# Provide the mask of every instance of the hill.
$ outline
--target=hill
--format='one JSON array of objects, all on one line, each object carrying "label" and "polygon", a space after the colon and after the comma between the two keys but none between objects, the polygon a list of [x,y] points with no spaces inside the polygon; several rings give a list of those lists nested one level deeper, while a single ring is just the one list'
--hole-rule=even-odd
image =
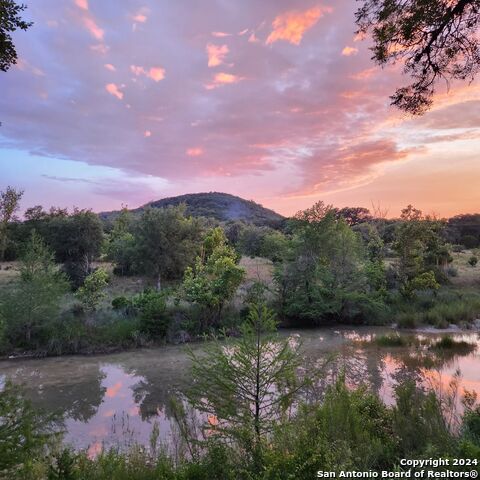
[{"label": "hill", "polygon": [[[202,193],[188,194],[172,197],[162,199],[148,203],[136,209],[130,211],[135,214],[139,214],[148,207],[155,208],[161,208],[179,205],[183,203],[187,205],[187,214],[198,217],[200,216],[212,218],[221,221],[233,221],[238,220],[259,225],[268,225],[275,226],[285,218],[283,216],[258,204],[251,200],[246,200],[240,197],[225,193],[215,192]],[[105,220],[112,220],[118,215],[118,211],[98,213],[100,217]]]}]

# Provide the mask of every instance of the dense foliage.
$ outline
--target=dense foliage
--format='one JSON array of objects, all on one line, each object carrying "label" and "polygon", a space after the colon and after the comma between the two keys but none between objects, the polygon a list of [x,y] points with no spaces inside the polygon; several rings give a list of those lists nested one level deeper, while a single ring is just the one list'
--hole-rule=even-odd
[{"label": "dense foliage", "polygon": [[[239,335],[241,321],[249,312],[251,302],[265,301],[275,310],[282,325],[305,326],[335,323],[383,324],[394,321],[404,328],[426,323],[445,328],[451,323],[466,324],[475,321],[480,315],[480,295],[471,287],[460,289],[450,284],[457,271],[452,265],[453,253],[470,247],[465,263],[470,272],[475,273],[480,228],[475,215],[455,217],[447,221],[426,216],[412,206],[405,207],[400,218],[386,220],[376,208],[376,215],[361,207],[334,208],[321,202],[281,223],[254,224],[239,220],[221,221],[190,216],[191,205],[152,206],[135,213],[124,208],[112,218],[104,220],[89,210],[52,208],[47,212],[39,205],[26,209],[23,222],[15,217],[23,193],[9,186],[1,195],[0,240],[5,247],[5,260],[21,260],[12,266],[7,264],[2,277],[11,279],[0,285],[0,352],[34,350],[39,354],[53,354],[104,351],[168,341],[183,342],[223,328],[231,335]],[[223,208],[232,208],[231,198],[209,193],[205,209],[211,200],[227,202]],[[43,266],[30,275],[25,274],[26,262],[36,262]],[[203,196],[193,196],[196,206],[201,208]],[[244,268],[250,257],[256,269]],[[258,267],[258,258],[266,259],[262,268]]]}]

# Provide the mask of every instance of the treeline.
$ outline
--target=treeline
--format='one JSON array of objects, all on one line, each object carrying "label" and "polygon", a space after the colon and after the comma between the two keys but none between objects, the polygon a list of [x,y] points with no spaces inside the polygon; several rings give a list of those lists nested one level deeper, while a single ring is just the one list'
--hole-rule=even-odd
[{"label": "treeline", "polygon": [[[14,218],[23,193],[10,188],[1,193],[0,245],[5,259],[19,259],[20,273],[0,289],[0,312],[3,352],[17,348],[42,350],[48,353],[58,353],[95,350],[100,345],[111,347],[142,345],[152,341],[192,338],[210,330],[224,328],[235,334],[242,316],[248,314],[250,302],[268,302],[286,325],[318,325],[328,323],[358,323],[381,324],[397,321],[401,326],[412,327],[420,323],[429,323],[440,327],[476,320],[480,311],[480,297],[475,291],[446,288],[456,271],[451,265],[455,230],[463,239],[462,228],[472,228],[473,222],[456,217],[448,222],[430,217],[411,206],[404,209],[399,220],[375,218],[364,208],[337,209],[321,202],[289,219],[278,229],[239,222],[225,222],[188,216],[184,205],[145,209],[138,217],[124,208],[113,221],[103,221],[89,210],[44,209],[38,206],[26,210],[23,222]],[[245,281],[246,272],[239,263],[242,255],[270,259],[273,264],[273,282]],[[112,278],[105,267],[112,263],[114,277],[137,276],[146,280],[134,292],[122,296],[108,290]],[[475,269],[477,258],[473,253],[468,263]]]}]

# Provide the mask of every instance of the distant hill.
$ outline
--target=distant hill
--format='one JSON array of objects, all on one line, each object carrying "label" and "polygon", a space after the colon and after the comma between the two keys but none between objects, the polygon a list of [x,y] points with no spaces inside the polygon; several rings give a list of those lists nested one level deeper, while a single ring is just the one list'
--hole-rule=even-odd
[{"label": "distant hill", "polygon": [[[184,203],[187,207],[187,213],[192,216],[200,216],[212,218],[221,221],[239,220],[258,225],[269,225],[274,226],[281,222],[285,217],[250,200],[246,200],[240,197],[224,193],[216,192],[210,192],[208,193],[202,193],[188,194],[166,198],[151,202],[141,207],[131,210],[132,213],[137,214],[141,213],[145,208],[163,208],[171,205],[174,206]],[[98,213],[100,217],[105,220],[112,220],[118,215],[118,211]]]}]

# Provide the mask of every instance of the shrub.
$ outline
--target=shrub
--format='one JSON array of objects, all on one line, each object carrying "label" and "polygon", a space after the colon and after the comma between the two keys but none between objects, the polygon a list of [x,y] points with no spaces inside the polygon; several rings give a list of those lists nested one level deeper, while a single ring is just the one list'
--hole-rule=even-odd
[{"label": "shrub", "polygon": [[458,275],[458,269],[452,266],[448,266],[450,267],[447,267],[446,272],[447,276],[452,277],[457,277]]},{"label": "shrub", "polygon": [[165,338],[169,324],[169,318],[167,314],[166,307],[165,293],[162,293],[151,290],[146,290],[146,291],[133,297],[132,302],[133,307],[138,310],[140,318],[140,331],[148,335],[152,338]]},{"label": "shrub", "polygon": [[113,299],[111,303],[114,310],[118,310],[125,309],[130,305],[130,301],[124,296],[118,296]]},{"label": "shrub", "polygon": [[476,266],[478,262],[478,258],[475,256],[471,256],[468,261],[468,262],[470,266],[474,267]]},{"label": "shrub", "polygon": [[468,249],[474,248],[478,247],[479,243],[479,239],[476,237],[472,235],[464,235],[461,239],[461,243]]}]

